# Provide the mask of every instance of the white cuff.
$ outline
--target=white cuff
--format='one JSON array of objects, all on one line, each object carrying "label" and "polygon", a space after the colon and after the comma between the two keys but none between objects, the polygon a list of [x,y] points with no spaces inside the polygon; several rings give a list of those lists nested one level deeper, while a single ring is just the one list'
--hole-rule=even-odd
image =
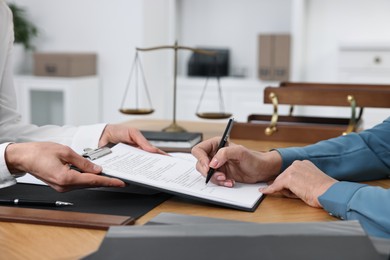
[{"label": "white cuff", "polygon": [[16,184],[16,179],[13,177],[8,168],[5,159],[5,151],[7,147],[10,143],[2,143],[4,144],[0,144],[0,188],[2,188],[10,186]]}]

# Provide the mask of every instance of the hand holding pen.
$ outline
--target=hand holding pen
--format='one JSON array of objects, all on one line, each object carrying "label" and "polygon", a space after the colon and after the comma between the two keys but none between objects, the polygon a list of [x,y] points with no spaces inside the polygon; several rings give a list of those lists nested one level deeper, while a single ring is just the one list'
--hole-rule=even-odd
[{"label": "hand holding pen", "polygon": [[[233,126],[234,118],[230,118],[226,128],[222,136],[221,140],[219,144],[216,152],[217,152],[226,145],[227,142],[230,135],[231,130]],[[207,174],[206,180],[206,184],[208,183],[215,172],[216,169],[210,167],[210,168]]]}]

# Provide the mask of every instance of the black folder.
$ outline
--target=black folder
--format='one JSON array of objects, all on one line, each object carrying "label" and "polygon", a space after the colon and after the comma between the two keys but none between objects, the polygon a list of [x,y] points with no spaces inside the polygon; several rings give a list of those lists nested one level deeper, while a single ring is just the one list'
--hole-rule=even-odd
[{"label": "black folder", "polygon": [[148,212],[161,203],[168,199],[171,196],[163,193],[140,194],[86,189],[75,190],[64,193],[60,193],[47,186],[19,183],[10,187],[0,189],[0,199],[12,199],[21,198],[33,200],[54,200],[72,202],[74,206],[56,207],[28,206],[17,206],[1,207],[0,214],[0,221],[23,222],[30,223],[43,224],[89,228],[106,229],[113,225],[126,225],[133,224],[135,220]]}]

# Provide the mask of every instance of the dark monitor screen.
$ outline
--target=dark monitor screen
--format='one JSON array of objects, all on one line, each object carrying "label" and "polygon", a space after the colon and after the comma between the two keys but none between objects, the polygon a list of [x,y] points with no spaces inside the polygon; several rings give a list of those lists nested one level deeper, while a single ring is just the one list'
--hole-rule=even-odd
[{"label": "dark monitor screen", "polygon": [[217,53],[215,56],[207,55],[199,53],[194,52],[191,56],[188,63],[188,76],[229,76],[229,50],[227,49],[198,48],[200,49],[209,51],[213,51]]}]

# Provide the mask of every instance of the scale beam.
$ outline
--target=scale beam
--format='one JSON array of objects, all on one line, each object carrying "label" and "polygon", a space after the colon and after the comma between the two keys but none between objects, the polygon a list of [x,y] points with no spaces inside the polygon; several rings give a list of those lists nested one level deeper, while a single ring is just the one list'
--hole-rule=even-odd
[{"label": "scale beam", "polygon": [[[177,74],[177,70],[178,56],[177,52],[180,50],[186,50],[205,55],[216,56],[218,52],[178,45],[176,40],[175,45],[164,45],[147,48],[136,48],[137,53],[140,51],[145,52],[162,50],[166,49],[170,49],[174,51],[173,78],[173,110],[172,123],[167,127],[162,130],[168,132],[187,132],[184,128],[180,126],[176,123],[176,108]],[[196,114],[199,118],[215,119],[228,118],[232,114],[222,113],[198,113],[198,110]],[[153,109],[120,109],[121,112],[127,114],[148,114],[153,112]],[[220,99],[221,97],[221,93],[219,93]],[[219,88],[219,92],[221,92],[220,87]]]},{"label": "scale beam", "polygon": [[167,127],[163,129],[163,131],[170,132],[186,132],[186,131],[183,127],[179,126],[176,122],[176,104],[177,104],[176,100],[177,94],[176,95],[177,87],[177,70],[178,56],[177,54],[178,50],[186,50],[206,55],[215,56],[217,53],[213,51],[209,51],[200,49],[177,45],[177,40],[174,45],[165,45],[147,48],[136,48],[137,51],[155,51],[159,50],[170,49],[174,50],[174,57],[173,88],[173,116],[172,123]]}]

